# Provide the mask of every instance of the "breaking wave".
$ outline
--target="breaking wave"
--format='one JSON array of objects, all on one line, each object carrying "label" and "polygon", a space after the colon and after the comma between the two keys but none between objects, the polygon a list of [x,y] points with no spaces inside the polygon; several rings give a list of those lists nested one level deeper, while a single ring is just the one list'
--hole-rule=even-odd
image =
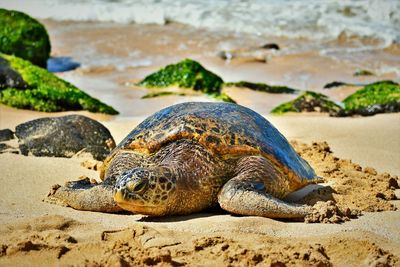
[{"label": "breaking wave", "polygon": [[0,6],[23,11],[35,17],[44,19],[90,21],[106,21],[110,22],[148,24],[146,23],[164,24],[170,22],[177,22],[218,31],[241,32],[260,35],[282,36],[292,38],[300,37],[315,40],[332,40],[343,34],[374,38],[382,40],[386,46],[394,42],[400,42],[400,0],[324,0],[288,0],[284,1],[266,0],[196,0],[56,0],[39,0],[35,1],[17,0],[0,0]]}]

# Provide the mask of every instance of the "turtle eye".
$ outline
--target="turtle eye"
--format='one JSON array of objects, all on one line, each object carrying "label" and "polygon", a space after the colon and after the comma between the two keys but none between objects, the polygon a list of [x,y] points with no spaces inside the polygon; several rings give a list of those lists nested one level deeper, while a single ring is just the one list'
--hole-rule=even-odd
[{"label": "turtle eye", "polygon": [[128,189],[133,192],[137,193],[141,193],[145,191],[147,189],[148,185],[148,181],[145,179],[144,179],[134,183],[136,182],[129,182],[127,186]]}]

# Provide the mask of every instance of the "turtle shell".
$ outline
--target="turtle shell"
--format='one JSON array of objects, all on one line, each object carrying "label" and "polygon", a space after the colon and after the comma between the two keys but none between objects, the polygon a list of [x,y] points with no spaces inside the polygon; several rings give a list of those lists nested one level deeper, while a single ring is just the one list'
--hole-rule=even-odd
[{"label": "turtle shell", "polygon": [[138,125],[114,150],[104,162],[109,162],[120,149],[135,151],[148,154],[154,153],[167,144],[182,139],[191,139],[197,141],[215,155],[225,159],[249,155],[261,155],[272,161],[284,171],[301,179],[311,179],[315,177],[314,171],[294,150],[283,135],[269,122],[259,114],[245,107],[236,104],[228,103],[188,102],[168,107],[157,112]]}]

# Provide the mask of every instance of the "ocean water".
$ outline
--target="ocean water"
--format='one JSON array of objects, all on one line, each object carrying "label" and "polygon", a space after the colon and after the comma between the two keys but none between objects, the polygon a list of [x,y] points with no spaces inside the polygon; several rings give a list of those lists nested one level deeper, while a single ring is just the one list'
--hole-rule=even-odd
[{"label": "ocean water", "polygon": [[[141,79],[161,67],[188,57],[197,60],[227,81],[246,80],[293,87],[305,90],[321,90],[324,84],[337,80],[352,83],[365,83],[389,78],[400,83],[400,53],[397,45],[384,49],[394,43],[400,43],[400,0],[284,0],[280,1],[266,0],[145,0],[0,0],[0,7],[18,10],[40,19],[51,19],[44,22],[51,36],[53,57],[69,57],[81,65],[77,72],[61,74],[63,78],[83,88],[93,95],[113,105],[126,107],[121,113],[139,115],[138,110],[133,111],[129,108],[134,100],[136,106],[143,105],[141,98],[145,91],[132,90],[125,85]],[[271,41],[280,45],[279,51],[251,50],[249,58],[258,57],[259,51],[267,63],[243,64],[238,61],[224,61],[217,57],[219,51],[258,47]],[[250,92],[238,95],[240,99],[251,99],[246,104],[262,113],[267,113],[272,106],[280,102],[279,98],[266,105],[261,95],[247,96]],[[377,76],[356,77],[352,74],[359,69],[371,70]],[[165,103],[171,104],[178,99],[166,96]],[[157,100],[147,100],[146,104]]]},{"label": "ocean water", "polygon": [[213,30],[238,33],[247,33],[265,36],[278,36],[292,38],[303,38],[326,41],[333,40],[344,34],[348,36],[366,37],[380,40],[379,45],[384,47],[396,42],[400,42],[400,0],[285,0],[281,1],[269,0],[128,0],[0,0],[1,7],[23,11],[35,17],[45,19],[85,21],[102,21],[122,23],[153,24],[165,24],[169,22],[176,22]]}]

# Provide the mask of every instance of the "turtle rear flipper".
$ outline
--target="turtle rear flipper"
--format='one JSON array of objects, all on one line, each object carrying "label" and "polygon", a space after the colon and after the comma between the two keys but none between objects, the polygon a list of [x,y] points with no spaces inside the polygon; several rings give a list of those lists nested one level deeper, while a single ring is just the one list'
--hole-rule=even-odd
[{"label": "turtle rear flipper", "polygon": [[236,176],[227,182],[222,188],[218,196],[218,202],[223,209],[236,214],[260,216],[272,218],[303,218],[310,213],[312,209],[310,206],[293,204],[285,202],[277,198],[285,196],[290,190],[290,186],[284,173],[280,171],[270,162],[262,157],[254,156],[250,156],[241,160],[238,165]]},{"label": "turtle rear flipper", "polygon": [[71,207],[78,210],[96,211],[103,212],[117,212],[123,210],[114,202],[113,196],[112,187],[101,184],[92,184],[88,178],[76,181],[67,182],[65,186],[54,185],[48,195],[44,200],[48,202]]}]

